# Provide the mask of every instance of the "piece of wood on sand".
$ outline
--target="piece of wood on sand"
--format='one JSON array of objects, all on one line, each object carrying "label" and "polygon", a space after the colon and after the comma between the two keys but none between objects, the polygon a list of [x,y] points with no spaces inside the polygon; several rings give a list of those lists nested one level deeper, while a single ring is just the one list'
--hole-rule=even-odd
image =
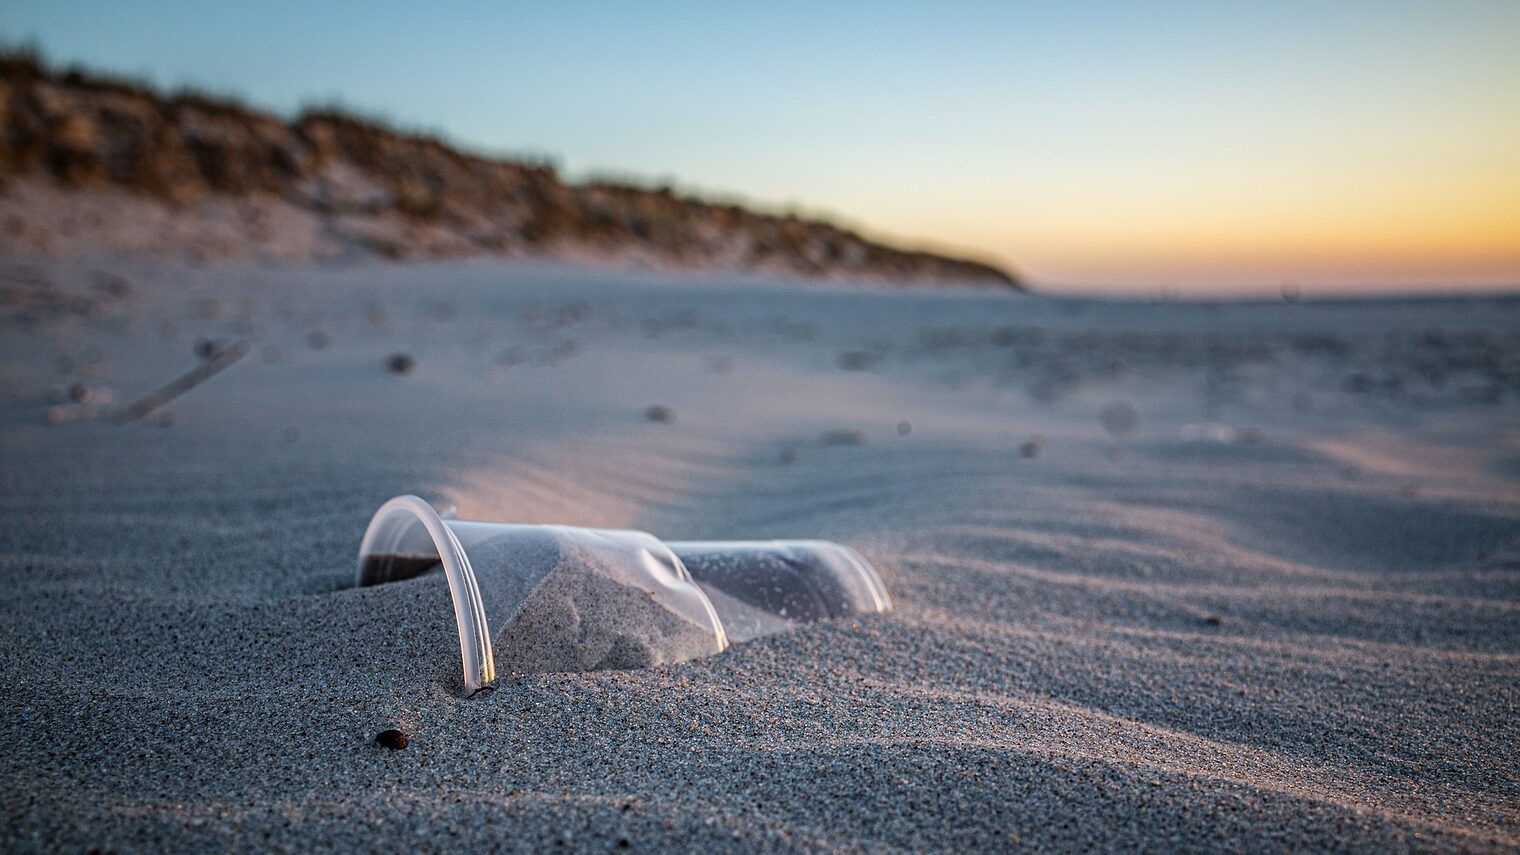
[{"label": "piece of wood on sand", "polygon": [[115,412],[109,419],[113,424],[123,425],[140,419],[198,385],[244,357],[249,351],[248,341],[241,340],[215,352],[195,368],[154,392]]}]

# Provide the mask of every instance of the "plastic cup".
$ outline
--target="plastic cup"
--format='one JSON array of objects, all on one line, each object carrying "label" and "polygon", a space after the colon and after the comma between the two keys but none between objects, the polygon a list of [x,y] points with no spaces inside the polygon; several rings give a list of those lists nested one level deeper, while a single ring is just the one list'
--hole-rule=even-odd
[{"label": "plastic cup", "polygon": [[686,660],[723,651],[731,642],[785,630],[802,623],[890,609],[892,603],[873,568],[851,548],[823,541],[663,542],[645,532],[469,521],[442,514],[416,496],[399,496],[385,503],[373,516],[360,545],[357,584],[363,586],[401,581],[441,569],[450,589],[458,631],[465,689],[471,694],[489,685],[498,674],[639,667]]},{"label": "plastic cup", "polygon": [[400,496],[385,503],[374,515],[361,543],[358,584],[364,586],[404,580],[441,568],[449,584],[458,630],[465,689],[472,693],[493,682],[499,669],[517,671],[564,671],[657,664],[721,652],[728,644],[722,625],[705,594],[698,588],[675,555],[655,537],[641,532],[479,522],[443,517],[416,496]]}]

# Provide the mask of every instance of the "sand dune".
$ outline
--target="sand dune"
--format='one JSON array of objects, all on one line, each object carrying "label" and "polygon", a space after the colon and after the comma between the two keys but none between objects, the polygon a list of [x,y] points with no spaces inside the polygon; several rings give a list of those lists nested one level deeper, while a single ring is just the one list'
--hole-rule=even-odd
[{"label": "sand dune", "polygon": [[[4,309],[0,478],[0,675],[7,849],[684,849],[867,850],[1072,848],[1512,851],[1520,842],[1516,673],[1520,672],[1520,302],[1510,299],[1286,305],[1119,304],[981,291],[885,291],[597,271],[515,262],[461,262],[326,269],[114,263],[129,288],[106,288],[96,265],[52,261],[0,270],[33,296]],[[668,538],[822,537],[854,545],[882,571],[898,610],[747,642],[712,658],[641,670],[508,676],[495,692],[462,699],[448,593],[434,576],[362,590],[350,587],[358,537],[375,506],[404,491],[456,503],[464,517],[640,528]],[[250,356],[138,424],[49,420],[50,406],[72,407],[71,383],[129,402],[195,365],[199,339],[251,342]],[[386,727],[411,734],[403,752],[373,743]],[[396,352],[415,359],[406,375],[385,370]]]},{"label": "sand dune", "polygon": [[1015,276],[993,265],[930,251],[892,246],[815,216],[770,211],[732,200],[715,200],[672,188],[611,180],[568,181],[541,158],[501,158],[463,150],[434,135],[409,132],[341,110],[313,109],[289,119],[204,93],[164,93],[140,82],[47,66],[35,54],[0,48],[0,252],[8,256],[44,254],[60,257],[108,253],[175,259],[342,263],[356,259],[426,259],[495,256],[573,259],[677,271],[744,271],[813,279],[919,283],[976,281],[1020,288]]}]

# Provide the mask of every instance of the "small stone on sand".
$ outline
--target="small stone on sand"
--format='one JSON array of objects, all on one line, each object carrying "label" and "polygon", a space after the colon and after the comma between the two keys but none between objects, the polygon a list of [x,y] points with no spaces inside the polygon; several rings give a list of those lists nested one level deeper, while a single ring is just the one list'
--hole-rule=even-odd
[{"label": "small stone on sand", "polygon": [[1104,429],[1110,436],[1119,437],[1130,435],[1136,431],[1139,421],[1138,414],[1132,405],[1122,401],[1109,404],[1100,412],[1100,420]]},{"label": "small stone on sand", "polygon": [[398,729],[387,729],[379,733],[375,738],[376,743],[390,750],[401,750],[408,747],[410,740],[409,735]]},{"label": "small stone on sand", "polygon": [[866,351],[842,351],[838,357],[838,364],[842,369],[854,371],[868,371],[874,369],[879,363],[881,358],[879,354]]},{"label": "small stone on sand", "polygon": [[866,442],[867,438],[865,433],[858,430],[839,429],[824,432],[820,438],[820,442],[824,447],[835,446],[863,446]]}]

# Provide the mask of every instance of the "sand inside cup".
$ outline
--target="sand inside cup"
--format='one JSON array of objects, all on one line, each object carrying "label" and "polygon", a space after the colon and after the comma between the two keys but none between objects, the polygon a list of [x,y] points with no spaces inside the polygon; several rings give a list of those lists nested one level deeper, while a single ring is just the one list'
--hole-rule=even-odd
[{"label": "sand inside cup", "polygon": [[[456,521],[456,532],[481,535],[468,548],[489,629],[497,674],[623,669],[677,662],[717,652],[727,645],[706,604],[692,588],[689,593],[649,583],[648,577],[671,571],[646,544],[659,544],[647,535],[545,526],[505,526]],[[362,574],[372,584],[406,581],[442,570],[439,555],[383,553],[364,556]]]},{"label": "sand inside cup", "polygon": [[564,560],[536,587],[504,626],[493,633],[498,674],[638,668],[690,659],[717,652],[711,630],[664,606],[649,593],[607,574],[605,568]]}]

